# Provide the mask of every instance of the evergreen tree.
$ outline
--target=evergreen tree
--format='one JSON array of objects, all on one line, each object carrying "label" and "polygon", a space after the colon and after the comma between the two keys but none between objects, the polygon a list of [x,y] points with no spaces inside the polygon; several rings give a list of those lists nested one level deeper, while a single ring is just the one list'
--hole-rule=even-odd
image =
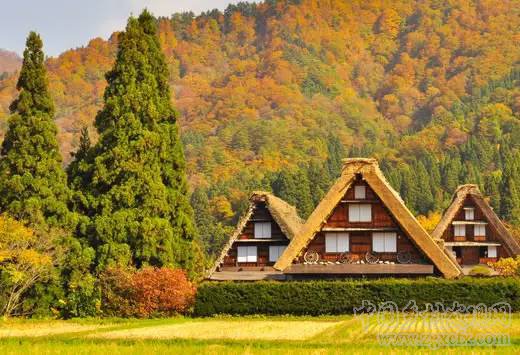
[{"label": "evergreen tree", "polygon": [[57,129],[53,120],[54,106],[48,88],[44,63],[43,42],[38,34],[31,32],[27,39],[23,62],[17,85],[19,95],[10,106],[11,113],[5,138],[2,144],[0,163],[0,207],[2,212],[6,212],[18,219],[24,220],[35,227],[46,229],[53,227],[69,229],[74,228],[76,219],[69,211],[70,191],[67,186],[66,176],[62,166],[62,160],[57,139]]},{"label": "evergreen tree", "polygon": [[331,180],[327,166],[321,164],[315,163],[311,163],[308,168],[307,174],[310,185],[310,189],[313,205],[314,207],[318,205],[330,187],[332,181]]},{"label": "evergreen tree", "polygon": [[335,135],[330,135],[327,140],[328,154],[327,164],[329,172],[329,176],[334,179],[340,176],[342,167],[343,165],[342,161],[346,156],[346,152],[344,147],[339,139]]},{"label": "evergreen tree", "polygon": [[424,215],[433,210],[434,204],[433,197],[429,181],[430,181],[429,175],[423,163],[420,160],[415,166],[415,171],[417,186],[417,194],[416,207],[418,212]]},{"label": "evergreen tree", "polygon": [[196,188],[191,197],[191,204],[195,212],[195,220],[198,231],[206,253],[211,259],[217,257],[228,237],[232,228],[223,226],[211,213],[210,203],[206,192],[201,188]]},{"label": "evergreen tree", "polygon": [[91,218],[90,228],[87,232],[90,242],[95,248],[98,268],[114,265],[157,266],[168,265],[184,267],[194,274],[201,265],[199,243],[193,219],[193,212],[189,203],[184,154],[179,135],[176,112],[171,105],[167,66],[157,37],[155,19],[146,10],[137,18],[130,18],[125,31],[119,36],[119,46],[115,63],[112,69],[106,76],[108,84],[104,96],[104,107],[97,115],[95,125],[99,133],[99,141],[86,156],[80,179],[72,177],[72,181],[80,182],[78,187],[86,192],[86,204],[83,208]]},{"label": "evergreen tree", "polygon": [[272,187],[273,192],[288,203],[296,207],[299,213],[302,218],[307,218],[313,210],[313,204],[309,179],[302,169],[298,169],[295,173],[284,170],[281,171],[273,182]]},{"label": "evergreen tree", "polygon": [[419,197],[420,192],[417,185],[417,178],[414,172],[409,166],[405,166],[402,170],[402,176],[401,195],[406,205],[413,213],[417,213],[418,207],[417,209]]}]

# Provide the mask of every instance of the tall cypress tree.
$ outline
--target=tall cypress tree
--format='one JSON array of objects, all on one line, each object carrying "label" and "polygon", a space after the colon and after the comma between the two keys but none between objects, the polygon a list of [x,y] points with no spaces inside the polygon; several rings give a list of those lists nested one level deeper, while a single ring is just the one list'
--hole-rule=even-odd
[{"label": "tall cypress tree", "polygon": [[156,33],[156,21],[146,9],[138,18],[130,18],[125,31],[120,35],[118,52],[113,69],[105,75],[108,83],[104,96],[105,105],[97,115],[95,125],[99,133],[99,141],[86,156],[79,173],[81,178],[71,177],[86,194],[87,206],[83,206],[91,219],[90,228],[86,234],[97,253],[97,263],[99,268],[111,265],[165,265],[180,266],[193,271],[197,265],[195,257],[200,251],[193,221],[193,212],[189,203],[184,154],[179,135],[176,112],[171,105],[167,66]]},{"label": "tall cypress tree", "polygon": [[17,84],[19,95],[10,106],[11,113],[5,138],[2,144],[0,163],[0,207],[2,212],[6,212],[33,225],[40,228],[57,227],[69,229],[74,227],[75,219],[69,212],[67,204],[70,200],[70,191],[67,186],[66,175],[62,168],[62,162],[57,139],[57,129],[53,120],[54,112],[54,105],[48,90],[47,83],[42,40],[37,33],[31,32],[27,38],[22,67]]}]

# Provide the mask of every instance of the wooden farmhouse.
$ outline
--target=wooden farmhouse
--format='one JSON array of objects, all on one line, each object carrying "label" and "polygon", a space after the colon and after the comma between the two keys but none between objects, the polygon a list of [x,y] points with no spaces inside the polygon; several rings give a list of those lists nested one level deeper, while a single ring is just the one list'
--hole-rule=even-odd
[{"label": "wooden farmhouse", "polygon": [[290,242],[298,233],[303,223],[297,213],[296,209],[281,199],[268,192],[254,192],[250,198],[249,208],[246,213],[239,221],[236,229],[228,241],[210,273],[209,278],[215,280],[248,280],[271,279],[284,279],[283,274],[272,267],[282,254]]},{"label": "wooden farmhouse", "polygon": [[423,229],[398,195],[386,181],[375,159],[354,158],[345,160],[341,175],[328,192],[290,243],[288,247],[274,265],[275,269],[282,271],[289,279],[364,276],[404,276],[439,275],[449,278],[459,277],[462,269],[442,246],[442,241],[436,241]]},{"label": "wooden farmhouse", "polygon": [[441,220],[432,234],[434,238],[442,239],[447,250],[454,255],[460,265],[469,265],[484,264],[495,261],[500,258],[520,255],[520,246],[518,242],[510,233],[484,198],[476,185],[469,184],[459,186],[455,193],[451,204],[445,211]]}]

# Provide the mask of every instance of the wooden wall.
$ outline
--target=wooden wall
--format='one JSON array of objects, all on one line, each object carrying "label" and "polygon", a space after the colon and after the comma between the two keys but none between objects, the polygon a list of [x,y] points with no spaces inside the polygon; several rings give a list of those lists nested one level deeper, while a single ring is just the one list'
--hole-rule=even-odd
[{"label": "wooden wall", "polygon": [[[474,240],[474,225],[466,225],[466,236],[465,241],[471,242],[473,241],[503,243],[498,232],[491,224],[486,224],[486,240]],[[453,220],[456,221],[465,221],[465,214],[464,207],[474,207],[474,221],[480,221],[489,222],[480,209],[475,203],[471,196],[467,196],[464,202],[455,216]],[[454,237],[454,227],[450,222],[450,226],[445,231],[441,238],[448,242],[452,242],[456,241]],[[497,253],[499,258],[511,256],[504,247],[497,247]],[[478,250],[478,247],[469,247],[474,248]],[[469,259],[473,260],[475,258],[471,257]]]},{"label": "wooden wall", "polygon": [[[384,204],[365,182],[359,181],[349,188],[341,202],[336,206],[324,225],[323,228],[362,228],[373,229],[377,232],[379,228],[390,229],[397,234],[397,252],[398,253],[380,253],[380,260],[397,262],[397,254],[406,251],[411,253],[413,258],[414,262],[426,262],[430,264],[411,240],[400,227]],[[349,231],[349,247],[350,253],[356,260],[364,260],[365,255],[368,251],[372,251],[372,231]],[[303,256],[307,250],[318,252],[323,260],[336,261],[340,253],[325,253],[325,232],[322,231],[317,233],[306,249],[299,258],[298,262],[304,262]],[[348,209],[348,203],[372,204],[372,218],[371,222],[349,222]],[[354,194],[355,185],[366,185],[366,199],[362,200],[355,200]]]},{"label": "wooden wall", "polygon": [[[250,219],[237,239],[239,240],[239,241],[235,241],[224,259],[223,267],[230,267],[240,266],[245,267],[256,267],[271,266],[275,264],[269,261],[269,245],[289,245],[289,240],[280,228],[272,216],[265,204],[265,202],[257,202],[255,209]],[[271,222],[271,239],[277,239],[278,241],[267,242],[265,241],[240,243],[241,240],[254,240],[254,222]],[[237,263],[237,245],[257,246],[257,263]]]}]

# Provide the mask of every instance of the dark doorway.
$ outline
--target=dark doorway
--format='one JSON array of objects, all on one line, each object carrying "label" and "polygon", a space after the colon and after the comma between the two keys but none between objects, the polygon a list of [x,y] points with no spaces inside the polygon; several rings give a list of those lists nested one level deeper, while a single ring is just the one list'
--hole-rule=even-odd
[{"label": "dark doorway", "polygon": [[474,265],[479,264],[479,248],[477,247],[463,247],[461,251],[462,253],[462,264],[465,265]]}]

